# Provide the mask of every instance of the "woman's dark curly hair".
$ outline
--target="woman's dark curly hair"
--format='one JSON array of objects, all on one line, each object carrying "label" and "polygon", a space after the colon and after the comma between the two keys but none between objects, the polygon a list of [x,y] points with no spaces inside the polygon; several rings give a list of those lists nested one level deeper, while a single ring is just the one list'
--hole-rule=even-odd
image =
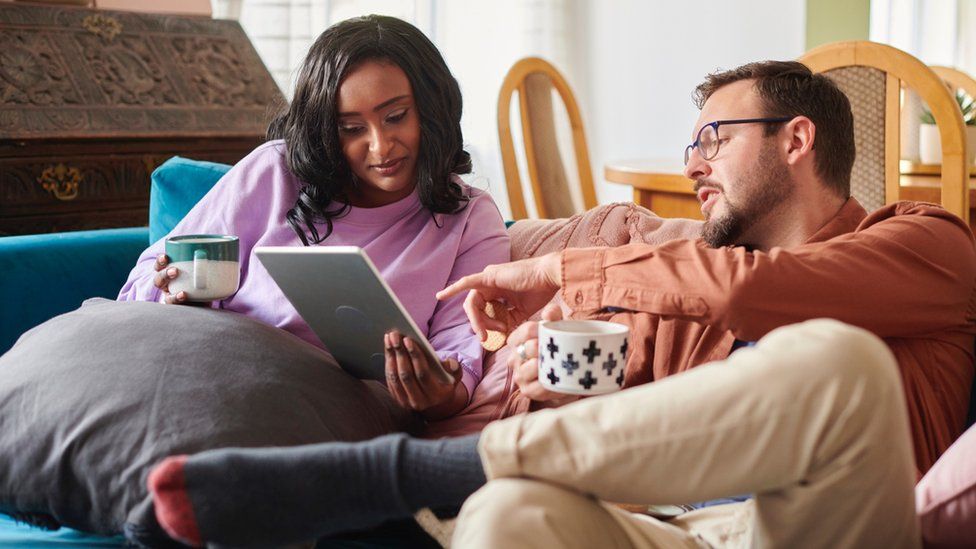
[{"label": "woman's dark curly hair", "polygon": [[[459,86],[436,47],[419,29],[398,18],[370,15],[340,22],[326,29],[311,47],[300,70],[292,103],[271,122],[267,134],[268,139],[283,139],[286,143],[288,167],[303,183],[296,205],[287,212],[286,219],[305,245],[321,243],[333,232],[332,220],[349,211],[347,188],[353,181],[353,175],[341,151],[338,130],[337,102],[340,85],[349,71],[365,60],[388,61],[400,67],[410,82],[420,123],[421,141],[417,164],[417,185],[421,203],[433,213],[455,213],[469,201],[462,188],[451,179],[451,175],[471,172],[471,156],[464,150],[461,128],[462,99]],[[321,236],[316,225],[325,223],[325,232]]]}]

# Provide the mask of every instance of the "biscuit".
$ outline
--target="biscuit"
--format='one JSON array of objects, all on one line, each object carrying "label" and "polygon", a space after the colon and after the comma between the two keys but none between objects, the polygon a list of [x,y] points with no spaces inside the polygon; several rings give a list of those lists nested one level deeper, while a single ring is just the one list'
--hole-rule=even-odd
[{"label": "biscuit", "polygon": [[[505,345],[507,337],[507,333],[497,332],[499,331],[488,330],[486,340],[482,342],[483,348],[488,351],[496,351]],[[500,320],[508,326],[509,322],[509,316],[507,308],[500,302],[493,301],[486,304],[485,309],[485,313],[491,318]]]}]

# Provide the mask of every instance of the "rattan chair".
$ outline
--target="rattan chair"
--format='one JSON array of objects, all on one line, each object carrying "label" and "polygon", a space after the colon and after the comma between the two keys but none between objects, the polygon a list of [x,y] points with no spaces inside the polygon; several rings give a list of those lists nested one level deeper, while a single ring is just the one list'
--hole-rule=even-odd
[{"label": "rattan chair", "polygon": [[[510,124],[512,96],[518,92],[525,161],[537,216],[541,218],[568,217],[597,205],[596,196],[583,125],[579,110],[572,91],[564,78],[554,66],[541,58],[529,57],[520,60],[510,69],[501,87],[498,102],[498,128],[503,164],[512,216],[515,220],[529,217]],[[570,124],[576,164],[574,178],[568,173],[558,143],[553,89],[563,103]],[[573,192],[571,180],[579,181],[579,192]]]},{"label": "rattan chair", "polygon": [[851,180],[852,194],[870,211],[899,199],[900,126],[902,87],[913,90],[929,107],[939,128],[942,145],[941,202],[946,209],[964,219],[968,219],[968,174],[965,155],[966,146],[964,125],[958,105],[941,78],[929,67],[909,54],[887,45],[864,41],[847,41],[820,46],[803,55],[799,60],[816,72],[824,74],[834,80],[850,99],[854,115],[855,137],[857,152]]}]

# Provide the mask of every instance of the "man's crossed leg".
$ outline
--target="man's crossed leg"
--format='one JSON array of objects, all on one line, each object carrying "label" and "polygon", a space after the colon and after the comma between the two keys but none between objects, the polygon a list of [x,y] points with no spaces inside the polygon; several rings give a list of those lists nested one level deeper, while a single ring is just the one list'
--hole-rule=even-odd
[{"label": "man's crossed leg", "polygon": [[[362,443],[335,443],[284,449],[222,450],[168,459],[149,477],[158,517],[171,536],[194,543],[286,543],[369,526],[431,506],[463,505],[454,539],[457,547],[557,546],[644,547],[752,546],[791,547],[917,547],[920,540],[913,506],[914,462],[899,371],[888,348],[869,332],[827,320],[817,320],[774,330],[753,347],[735,352],[729,358],[644,386],[490,424],[480,436],[429,441],[394,435]],[[755,493],[754,501],[691,512],[667,523],[627,512],[604,501],[645,504],[700,501],[742,493]]]}]

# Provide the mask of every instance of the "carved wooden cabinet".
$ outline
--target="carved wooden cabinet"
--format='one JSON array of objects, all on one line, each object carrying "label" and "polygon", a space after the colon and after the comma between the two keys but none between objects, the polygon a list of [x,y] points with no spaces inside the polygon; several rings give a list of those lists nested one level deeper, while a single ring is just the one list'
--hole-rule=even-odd
[{"label": "carved wooden cabinet", "polygon": [[147,221],[151,170],[173,155],[230,163],[238,161],[262,141],[270,117],[285,100],[238,23],[199,17],[171,16],[34,5],[0,4],[0,235],[145,225]]}]

